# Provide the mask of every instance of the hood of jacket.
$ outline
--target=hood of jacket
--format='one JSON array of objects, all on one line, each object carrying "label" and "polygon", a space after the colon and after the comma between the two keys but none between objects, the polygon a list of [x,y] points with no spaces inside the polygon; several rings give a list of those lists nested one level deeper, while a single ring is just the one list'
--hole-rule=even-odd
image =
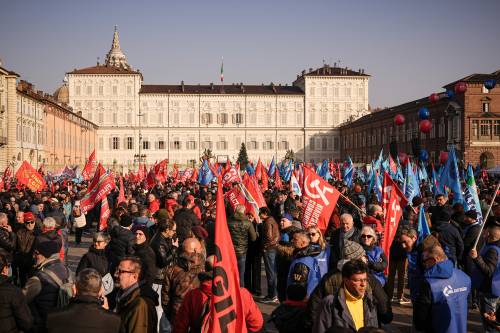
[{"label": "hood of jacket", "polygon": [[307,257],[308,256],[316,256],[320,254],[321,253],[321,249],[319,245],[317,244],[308,244],[310,245],[302,249],[298,249],[294,250],[294,254],[295,258]]},{"label": "hood of jacket", "polygon": [[454,267],[452,261],[448,260],[444,260],[446,261],[439,262],[430,268],[425,271],[424,276],[425,278],[442,279],[447,279],[451,277],[452,276]]},{"label": "hood of jacket", "polygon": [[104,256],[106,255],[105,250],[106,249],[97,249],[93,246],[95,245],[91,245],[89,248],[89,252],[94,254],[98,256]]}]

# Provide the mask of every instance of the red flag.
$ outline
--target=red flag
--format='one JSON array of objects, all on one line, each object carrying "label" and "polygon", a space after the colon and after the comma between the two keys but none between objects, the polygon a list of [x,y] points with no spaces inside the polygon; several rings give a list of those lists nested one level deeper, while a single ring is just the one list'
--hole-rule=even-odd
[{"label": "red flag", "polygon": [[84,197],[80,203],[81,209],[83,213],[86,213],[111,192],[116,186],[114,179],[110,175],[110,174],[105,172],[104,168],[99,164],[98,168],[90,185]]},{"label": "red flag", "polygon": [[171,176],[172,178],[177,179],[179,174],[179,171],[177,166],[174,162],[173,170]]},{"label": "red flag", "polygon": [[107,221],[111,213],[108,202],[107,197],[104,197],[101,202],[100,218],[99,225],[99,230],[102,231],[106,229],[107,229]]},{"label": "red flag", "polygon": [[262,172],[263,174],[262,167],[263,166],[260,159],[259,157],[259,159],[255,169],[255,176],[257,180],[261,180],[262,178]]},{"label": "red flag", "polygon": [[195,168],[193,168],[193,173],[190,179],[192,180],[190,181],[197,182],[198,178],[198,170],[195,166]]},{"label": "red flag", "polygon": [[267,205],[262,193],[254,176],[249,176],[246,173],[243,180],[243,184],[250,194],[255,201],[259,208],[266,207]]},{"label": "red flag", "polygon": [[167,161],[166,159],[155,165],[155,170],[154,170],[156,178],[156,180],[160,181],[161,182],[165,182],[166,180],[166,175]]},{"label": "red flag", "polygon": [[151,189],[152,188],[155,186],[155,178],[156,180],[155,174],[154,167],[151,167],[151,168],[147,175],[146,180],[146,184],[147,188]]},{"label": "red flag", "polygon": [[183,183],[185,183],[189,178],[190,180],[194,172],[193,168],[186,168],[183,173],[180,180]]},{"label": "red flag", "polygon": [[223,185],[224,186],[230,186],[235,182],[241,182],[241,178],[237,169],[233,166],[232,168],[231,166],[228,172],[227,170],[222,179]]},{"label": "red flag", "polygon": [[278,167],[276,167],[275,170],[274,179],[275,177],[275,187],[280,190],[283,188],[282,182],[279,173]]},{"label": "red flag", "polygon": [[209,324],[209,332],[214,333],[231,332],[246,333],[247,331],[242,301],[239,284],[239,277],[236,258],[233,248],[231,237],[228,230],[225,209],[223,192],[222,187],[222,180],[219,176],[216,204],[215,242],[215,250],[214,277],[212,283],[213,295],[210,302],[210,314],[207,318],[205,324]]},{"label": "red flag", "polygon": [[26,161],[24,161],[16,173],[16,177],[18,181],[18,184],[25,185],[34,192],[41,191],[46,185],[46,183],[42,176],[31,166],[31,164]]},{"label": "red flag", "polygon": [[233,209],[234,211],[236,207],[238,205],[245,205],[245,199],[244,195],[240,191],[239,187],[235,186],[227,192],[226,191],[225,195]]},{"label": "red flag", "polygon": [[319,176],[309,168],[304,168],[304,184],[303,201],[302,214],[303,212],[302,225],[304,229],[308,228],[309,226],[316,225],[323,233],[326,229],[331,215],[340,195],[340,192],[321,177]]},{"label": "red flag", "polygon": [[117,205],[118,205],[122,202],[126,202],[125,194],[124,193],[124,188],[123,179],[120,175],[119,180],[119,186],[120,184],[119,194],[117,200]]},{"label": "red flag", "polygon": [[144,164],[139,164],[139,170],[138,168],[137,178],[139,182],[143,181],[146,176],[146,169]]},{"label": "red flag", "polygon": [[[384,233],[381,246],[384,251],[384,253],[389,254],[391,245],[396,233],[402,214],[402,208],[406,206],[408,202],[406,198],[398,186],[386,172],[384,172],[384,187],[383,191],[385,196],[388,200],[383,202],[386,208],[385,213],[385,220]],[[385,273],[387,275],[389,265],[388,263]],[[389,256],[387,256],[387,260],[389,261]]]},{"label": "red flag", "polygon": [[262,190],[264,190],[264,191],[268,189],[268,178],[267,171],[264,166],[262,166],[261,181],[262,185],[261,186]]},{"label": "red flag", "polygon": [[94,172],[95,154],[95,148],[92,153],[91,153],[85,166],[81,174],[84,180],[88,180],[90,179],[93,172]]}]

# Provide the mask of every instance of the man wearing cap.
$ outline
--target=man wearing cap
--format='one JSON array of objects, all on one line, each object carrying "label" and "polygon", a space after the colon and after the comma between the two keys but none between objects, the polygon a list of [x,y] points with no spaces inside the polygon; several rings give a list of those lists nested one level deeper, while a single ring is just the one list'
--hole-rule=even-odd
[{"label": "man wearing cap", "polygon": [[241,205],[236,205],[234,214],[227,222],[228,227],[231,238],[236,256],[240,280],[240,287],[244,287],[245,261],[249,242],[256,241],[257,237],[254,227],[245,215],[246,206],[239,204]]},{"label": "man wearing cap", "polygon": [[36,261],[35,272],[34,276],[28,280],[23,290],[28,302],[34,316],[34,325],[38,330],[46,328],[47,313],[56,308],[57,304],[59,288],[58,283],[50,276],[53,274],[60,280],[65,283],[71,280],[71,273],[64,265],[59,257],[59,253],[62,243],[58,240],[59,235],[52,233],[46,233],[36,237],[34,248],[34,256]]},{"label": "man wearing cap", "polygon": [[26,283],[28,274],[33,266],[33,249],[36,236],[35,227],[35,218],[32,212],[26,212],[24,215],[24,222],[21,228],[16,233],[17,242],[16,243],[16,250],[14,255],[13,270],[15,274],[19,279],[20,286],[23,287]]}]

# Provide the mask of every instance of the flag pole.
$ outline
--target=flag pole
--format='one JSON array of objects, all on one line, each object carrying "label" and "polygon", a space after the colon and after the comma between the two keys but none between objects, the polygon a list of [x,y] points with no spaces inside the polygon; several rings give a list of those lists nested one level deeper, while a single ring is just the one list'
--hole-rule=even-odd
[{"label": "flag pole", "polygon": [[356,209],[362,214],[367,215],[367,213],[365,212],[355,204],[346,196],[339,192],[341,197],[342,196],[345,200],[346,198],[347,203],[351,205]]},{"label": "flag pole", "polygon": [[476,249],[483,230],[488,218],[491,211],[492,207],[495,202],[496,197],[498,192],[500,188],[500,182],[499,182],[496,187],[495,192],[490,205],[481,225],[481,227],[475,242],[473,248],[474,249]]}]

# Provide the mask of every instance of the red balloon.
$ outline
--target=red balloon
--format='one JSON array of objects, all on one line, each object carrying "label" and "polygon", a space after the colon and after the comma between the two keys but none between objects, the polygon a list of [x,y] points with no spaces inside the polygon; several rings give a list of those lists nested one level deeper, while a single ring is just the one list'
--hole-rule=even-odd
[{"label": "red balloon", "polygon": [[439,94],[435,93],[434,93],[430,95],[429,98],[430,102],[434,103],[438,102],[440,98]]},{"label": "red balloon", "polygon": [[400,125],[401,125],[405,123],[405,117],[401,114],[397,114],[394,118],[394,123],[399,126]]},{"label": "red balloon", "polygon": [[456,94],[464,93],[467,89],[467,86],[465,82],[459,82],[455,85],[454,89]]},{"label": "red balloon", "polygon": [[398,155],[400,163],[404,166],[407,164],[409,159],[407,154],[403,152],[399,152]]},{"label": "red balloon", "polygon": [[420,131],[424,133],[429,133],[431,131],[432,127],[432,122],[430,120],[426,119],[421,121],[420,120],[419,127]]},{"label": "red balloon", "polygon": [[444,165],[448,159],[448,152],[442,151],[441,150],[439,157],[440,164]]}]

